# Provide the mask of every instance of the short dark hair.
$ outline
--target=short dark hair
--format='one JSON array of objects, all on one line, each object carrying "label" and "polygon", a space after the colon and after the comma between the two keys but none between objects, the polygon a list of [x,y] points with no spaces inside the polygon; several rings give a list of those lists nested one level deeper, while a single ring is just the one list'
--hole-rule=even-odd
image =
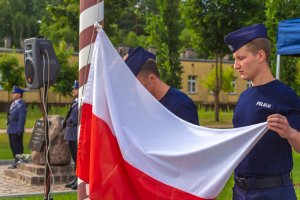
[{"label": "short dark hair", "polygon": [[259,50],[263,50],[266,54],[266,62],[269,63],[271,48],[271,44],[269,40],[265,38],[257,38],[253,40],[246,44],[246,46],[248,49],[252,54],[257,54]]},{"label": "short dark hair", "polygon": [[155,60],[150,58],[150,59],[147,60],[142,66],[139,72],[140,73],[146,75],[153,73],[154,74],[159,78],[160,78],[160,74],[156,63]]}]

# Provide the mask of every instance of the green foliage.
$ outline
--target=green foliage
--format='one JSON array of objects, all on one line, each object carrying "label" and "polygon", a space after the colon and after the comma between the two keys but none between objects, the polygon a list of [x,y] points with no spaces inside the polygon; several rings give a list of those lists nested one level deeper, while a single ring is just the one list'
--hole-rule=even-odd
[{"label": "green foliage", "polygon": [[21,86],[19,87],[25,86],[25,83],[24,78],[22,75],[23,71],[23,67],[19,66],[18,60],[16,56],[14,54],[8,53],[4,53],[0,54],[0,72],[2,76],[0,83],[4,89],[8,91],[11,90],[14,85]]},{"label": "green foliage", "polygon": [[229,68],[223,71],[223,76],[222,78],[223,82],[222,87],[222,91],[226,92],[230,92],[234,90],[232,83],[232,81],[236,79],[235,75],[234,77],[234,72],[233,68]]},{"label": "green foliage", "polygon": [[57,45],[63,40],[69,45],[73,47],[78,51],[78,44],[79,36],[78,32],[79,28],[79,0],[53,0],[46,6],[45,13],[43,16],[41,25],[40,30],[40,34],[46,38],[50,40],[56,45]]},{"label": "green foliage", "polygon": [[[300,86],[300,71],[298,67],[297,71],[298,71],[295,82],[295,85]],[[300,90],[299,89],[295,89],[295,86],[294,88],[298,96],[300,96]]]},{"label": "green foliage", "polygon": [[[268,37],[273,44],[276,44],[276,37],[277,33],[278,23],[283,20],[299,17],[300,13],[300,5],[298,0],[288,0],[290,1],[284,0],[285,1],[279,0],[266,0],[266,9],[265,11],[267,20],[266,21],[266,25],[268,29]],[[288,85],[292,87],[300,95],[300,88],[299,77],[297,77],[297,72],[298,70],[296,66],[297,62],[297,59],[293,57],[281,56],[281,64],[280,80],[284,82]],[[272,45],[272,52],[270,58],[271,67],[274,74],[276,69],[276,46]]]},{"label": "green foliage", "polygon": [[[232,0],[187,0],[182,2],[182,9],[185,22],[186,20],[187,27],[197,33],[197,37],[198,45],[194,45],[194,46],[199,54],[215,60],[215,82],[213,91],[215,100],[215,120],[219,122],[219,94],[223,87],[223,72],[222,65],[224,56],[229,53],[229,49],[224,42],[224,36],[233,31],[244,26],[264,19],[264,2],[257,0],[242,0],[238,1]],[[238,19],[235,17],[238,16]]]},{"label": "green foliage", "polygon": [[185,27],[187,28],[184,28],[180,35],[179,39],[180,39],[182,45],[181,48],[182,51],[188,48],[197,49],[199,49],[197,38],[198,40],[198,34],[193,29],[189,28]]},{"label": "green foliage", "polygon": [[[221,90],[225,92],[229,92],[233,90],[233,86],[231,83],[235,78],[233,68],[229,68],[225,70],[224,69],[222,76],[223,83],[222,86]],[[215,93],[216,91],[216,75],[215,77],[216,72],[216,68],[214,67],[212,71],[204,78],[206,79],[201,80],[202,85],[210,91],[211,91]]]},{"label": "green foliage", "polygon": [[181,46],[179,38],[180,33],[183,28],[179,22],[180,17],[179,12],[179,0],[174,1],[168,0],[163,0],[161,1],[157,1],[157,3],[160,13],[159,15],[153,13],[146,19],[147,25],[145,29],[149,35],[148,40],[148,45],[157,47],[157,61],[161,74],[161,78],[169,85],[174,87],[181,88],[181,81],[182,67],[179,60],[179,51]]},{"label": "green foliage", "polygon": [[138,46],[144,46],[145,44],[145,36],[143,35],[138,36],[135,32],[129,32],[125,38],[124,39],[124,44],[130,47],[130,48],[134,48]]},{"label": "green foliage", "polygon": [[62,41],[61,41],[58,46],[54,46],[57,58],[59,63],[61,67],[61,72],[58,78],[56,83],[53,87],[53,90],[65,96],[71,94],[71,89],[74,83],[74,80],[78,80],[78,71],[77,65],[72,65],[70,64],[68,59],[72,56],[73,52],[73,48],[68,48],[66,42]]},{"label": "green foliage", "polygon": [[[259,0],[243,0],[239,1],[231,0],[188,0],[183,2],[183,10],[187,27],[193,29],[198,35],[199,50],[197,49],[200,54],[206,54],[214,58],[216,57],[223,58],[224,54],[229,53],[229,50],[224,43],[224,36],[233,31],[244,26],[249,24],[261,22],[264,18],[264,2]],[[239,16],[237,20],[236,16]]]},{"label": "green foliage", "polygon": [[45,2],[38,0],[13,0],[15,1],[9,0],[0,0],[0,21],[1,25],[0,34],[0,45],[4,44],[2,38],[6,37],[6,36],[10,37],[12,42],[12,46],[20,47],[20,42],[25,38],[33,37],[38,36],[38,32],[39,24],[37,23],[41,16],[42,15]]},{"label": "green foliage", "polygon": [[[128,30],[132,31],[132,22],[133,22],[132,18],[134,18],[134,14],[132,9],[130,9],[134,7],[134,1],[130,0],[129,1],[125,0],[112,0],[108,1],[105,1],[105,7],[104,18],[105,20],[104,25],[104,29],[106,33],[109,37],[114,37],[116,34],[121,36],[122,35],[127,35],[128,32],[122,32]],[[120,41],[116,41],[118,45],[120,42],[121,44],[121,39]],[[115,44],[116,46],[116,43],[112,43]]]}]

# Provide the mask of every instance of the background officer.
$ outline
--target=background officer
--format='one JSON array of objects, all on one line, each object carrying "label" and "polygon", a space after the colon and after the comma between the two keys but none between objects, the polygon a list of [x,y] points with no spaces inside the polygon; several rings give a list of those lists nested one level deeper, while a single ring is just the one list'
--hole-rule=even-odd
[{"label": "background officer", "polygon": [[18,160],[16,157],[16,154],[23,154],[23,136],[26,118],[26,114],[27,110],[26,105],[23,99],[22,99],[24,91],[20,88],[14,86],[12,92],[12,97],[13,101],[8,112],[7,119],[7,132],[9,136],[10,147],[12,152],[15,159],[15,163],[11,166],[8,168],[13,169],[15,169],[17,164]]},{"label": "background officer", "polygon": [[[75,172],[76,170],[76,164],[77,146],[77,142],[78,122],[78,95],[79,83],[76,79],[72,88],[72,96],[74,97],[74,101],[73,101],[69,110],[65,118],[63,125],[64,128],[66,128],[65,135],[64,139],[66,140],[69,146],[70,151],[71,155],[72,158],[75,163]],[[76,191],[77,187],[77,178],[76,176],[73,180],[64,186],[69,187]]]},{"label": "background officer", "polygon": [[155,60],[156,56],[150,52],[146,51],[141,47],[137,47],[137,48],[129,50],[128,55],[124,56],[125,62],[130,69],[144,87],[163,105],[174,114],[180,118],[196,125],[199,125],[199,121],[198,116],[197,109],[193,101],[185,94],[179,90],[168,85],[164,81],[160,79],[160,75],[158,67]]}]

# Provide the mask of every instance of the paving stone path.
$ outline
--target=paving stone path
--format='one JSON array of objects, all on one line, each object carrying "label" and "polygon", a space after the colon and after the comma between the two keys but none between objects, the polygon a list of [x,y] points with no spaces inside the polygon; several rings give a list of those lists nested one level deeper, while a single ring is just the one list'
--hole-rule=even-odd
[{"label": "paving stone path", "polygon": [[[44,185],[40,186],[31,186],[31,185],[16,181],[15,179],[11,178],[8,177],[4,175],[4,169],[5,169],[11,165],[0,165],[0,200],[2,198],[1,197],[18,196],[34,194],[44,194]],[[64,184],[55,184],[52,190],[53,193],[70,192],[77,192],[65,187]]]}]

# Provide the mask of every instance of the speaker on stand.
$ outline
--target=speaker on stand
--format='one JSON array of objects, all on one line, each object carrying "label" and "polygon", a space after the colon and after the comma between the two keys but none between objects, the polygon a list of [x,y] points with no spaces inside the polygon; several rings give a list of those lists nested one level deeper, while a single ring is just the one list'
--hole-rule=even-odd
[{"label": "speaker on stand", "polygon": [[[49,137],[48,130],[49,132],[48,113],[48,97],[47,93],[49,87],[55,83],[60,73],[60,66],[57,59],[51,42],[48,40],[36,38],[32,38],[24,40],[24,55],[25,73],[25,77],[27,88],[32,89],[39,89],[43,87],[44,94],[41,103],[43,107],[42,111],[44,120],[45,128],[45,171],[46,169],[45,178],[45,191],[44,200],[52,200],[50,192],[51,175],[50,164],[50,160],[49,153],[47,153],[49,146]],[[40,91],[41,100],[42,99],[41,90]]]}]

